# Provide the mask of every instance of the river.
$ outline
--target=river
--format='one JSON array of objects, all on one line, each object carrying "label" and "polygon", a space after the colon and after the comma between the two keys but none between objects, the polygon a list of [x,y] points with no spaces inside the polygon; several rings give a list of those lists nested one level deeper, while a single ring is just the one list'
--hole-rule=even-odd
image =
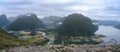
[{"label": "river", "polygon": [[48,39],[49,39],[48,45],[53,44],[54,40],[54,37],[52,38],[47,37],[45,32],[42,32],[42,36]]},{"label": "river", "polygon": [[105,35],[107,37],[103,38],[104,43],[105,43],[111,40],[112,39],[114,39],[118,41],[119,43],[120,41],[120,29],[115,28],[111,26],[99,26],[98,32],[97,30],[96,33],[97,34]]}]

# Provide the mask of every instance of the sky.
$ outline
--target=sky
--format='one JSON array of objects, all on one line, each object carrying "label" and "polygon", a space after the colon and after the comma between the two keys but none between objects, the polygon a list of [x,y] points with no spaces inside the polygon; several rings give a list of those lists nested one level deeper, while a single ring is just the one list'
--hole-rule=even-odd
[{"label": "sky", "polygon": [[43,17],[52,15],[55,16],[66,16],[73,13],[79,13],[89,17],[93,19],[97,19],[112,20],[120,20],[120,0],[0,0],[0,14],[5,14],[9,17],[14,16],[16,16],[28,13],[33,13],[38,14],[36,15],[40,18],[44,18]]}]

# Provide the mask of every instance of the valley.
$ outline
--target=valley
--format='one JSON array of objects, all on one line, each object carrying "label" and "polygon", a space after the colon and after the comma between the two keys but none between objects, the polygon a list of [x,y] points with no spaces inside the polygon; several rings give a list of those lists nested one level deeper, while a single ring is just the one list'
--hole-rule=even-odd
[{"label": "valley", "polygon": [[[39,19],[37,15],[33,13],[28,13],[24,15],[21,15],[15,20],[8,25],[3,27],[0,28],[2,28],[0,33],[2,33],[2,31],[11,37],[13,38],[9,38],[6,41],[6,38],[3,38],[1,37],[0,51],[5,52],[39,52],[39,51],[44,52],[92,52],[107,51],[105,52],[114,51],[120,51],[119,49],[120,43],[119,45],[119,40],[115,38],[110,38],[110,34],[108,37],[107,35],[109,34],[104,34],[104,32],[108,31],[107,30],[107,27],[109,30],[108,33],[112,32],[113,33],[109,27],[108,27],[107,26],[110,26],[115,27],[113,26],[118,24],[119,23],[114,24],[110,24],[111,22],[116,23],[112,21],[108,22],[110,23],[105,23],[105,24],[101,21],[96,22],[96,21],[94,22],[89,18],[81,14],[75,13],[71,14],[64,18],[59,17],[55,16],[50,16],[51,19],[48,18],[50,17],[47,17],[41,20],[42,19]],[[105,27],[99,28],[103,25],[104,26],[106,26],[106,28],[105,29],[103,28]],[[119,29],[118,32],[115,28],[111,28],[114,30],[119,33]],[[58,20],[54,20],[55,17]],[[1,36],[4,36],[4,34],[1,34]],[[101,32],[101,31],[105,31],[103,32]],[[102,23],[104,24],[100,24]],[[107,42],[106,40],[107,38]],[[15,39],[15,43],[14,41]],[[4,43],[6,44],[3,44]]]}]

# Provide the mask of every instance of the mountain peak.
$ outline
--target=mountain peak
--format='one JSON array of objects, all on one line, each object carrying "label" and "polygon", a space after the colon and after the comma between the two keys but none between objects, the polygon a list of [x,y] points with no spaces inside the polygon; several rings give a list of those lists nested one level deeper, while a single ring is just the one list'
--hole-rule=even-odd
[{"label": "mountain peak", "polygon": [[0,27],[4,27],[8,25],[9,24],[9,20],[8,20],[6,15],[5,14],[1,14],[3,15],[0,15]]},{"label": "mountain peak", "polygon": [[32,13],[27,13],[26,16],[32,16],[34,14]]},{"label": "mountain peak", "polygon": [[0,17],[2,18],[6,18],[6,15],[5,14],[1,14]]}]

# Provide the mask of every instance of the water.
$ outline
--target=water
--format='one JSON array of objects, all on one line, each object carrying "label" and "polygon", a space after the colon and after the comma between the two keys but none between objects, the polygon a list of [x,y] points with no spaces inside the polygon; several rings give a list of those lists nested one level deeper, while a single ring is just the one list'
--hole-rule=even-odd
[{"label": "water", "polygon": [[[110,41],[112,39],[114,39],[118,41],[119,43],[120,41],[120,29],[115,28],[111,26],[99,26],[99,28],[96,32],[96,34],[106,35],[105,36],[107,37],[103,38],[104,43],[106,43]],[[48,39],[51,40],[47,43],[49,44],[53,43],[54,39],[51,39],[46,36],[46,32],[45,34],[44,31],[42,35]]]},{"label": "water", "polygon": [[99,26],[99,28],[97,32],[95,33],[98,34],[105,35],[107,37],[103,38],[103,39],[105,43],[111,40],[112,39],[114,39],[118,41],[119,43],[120,41],[120,29],[115,28],[111,26]]},{"label": "water", "polygon": [[47,37],[45,32],[42,32],[42,36],[48,39],[49,39],[48,45],[52,44],[54,40],[54,38],[51,38]]}]

